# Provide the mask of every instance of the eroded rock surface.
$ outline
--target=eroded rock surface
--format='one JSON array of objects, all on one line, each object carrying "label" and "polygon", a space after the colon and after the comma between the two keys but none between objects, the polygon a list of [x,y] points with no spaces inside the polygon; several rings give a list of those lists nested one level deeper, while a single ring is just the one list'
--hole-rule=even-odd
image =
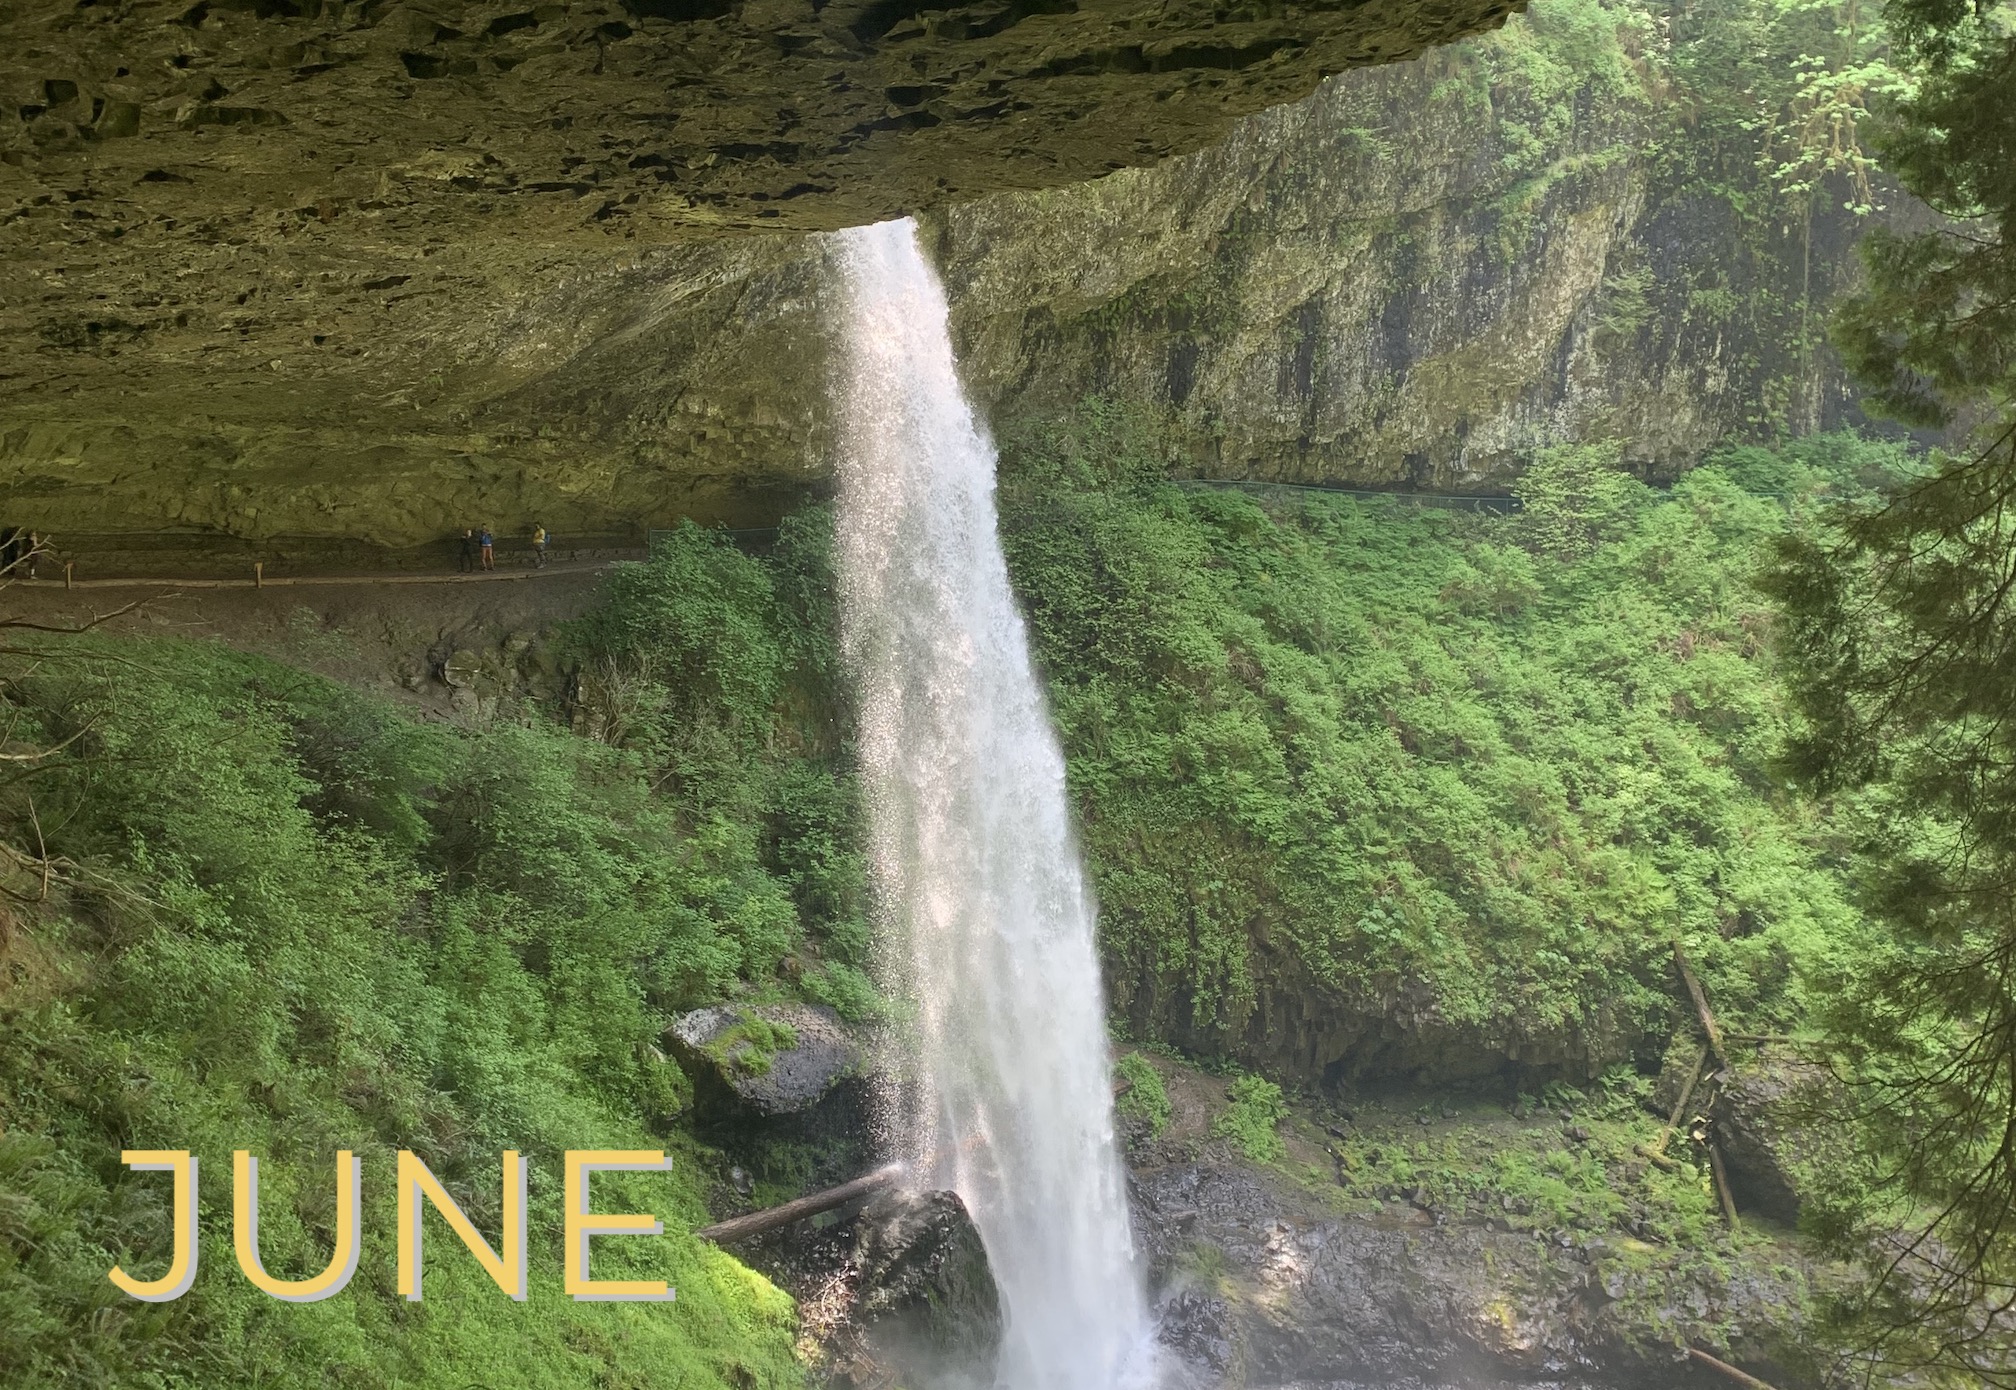
[{"label": "eroded rock surface", "polygon": [[[1226,1105],[1224,1079],[1159,1055],[1150,1061],[1170,1101],[1164,1123],[1121,1110],[1132,1216],[1172,1390],[1709,1390],[1726,1382],[1686,1358],[1687,1346],[1712,1351],[1788,1390],[1815,1390],[1832,1381],[1813,1292],[1839,1277],[1787,1233],[1750,1232],[1734,1243],[1717,1224],[1679,1238],[1664,1222],[1688,1200],[1654,1196],[1643,1165],[1621,1157],[1656,1131],[1651,1117],[1625,1116],[1595,1138],[1612,1183],[1627,1187],[1665,1214],[1634,1236],[1631,1204],[1596,1222],[1536,1208],[1529,1174],[1572,1171],[1581,1159],[1548,1164],[1549,1144],[1585,1149],[1592,1139],[1487,1109],[1457,1110],[1419,1095],[1350,1109],[1294,1105],[1279,1127],[1286,1158],[1268,1165],[1248,1161],[1214,1128]],[[925,1365],[935,1375],[985,1365],[998,1328],[982,1245],[953,1193],[889,1193],[824,1229],[803,1222],[753,1253],[802,1300],[811,1365],[833,1386],[885,1385]],[[1454,1183],[1472,1199],[1450,1200],[1451,1172],[1391,1191],[1366,1185],[1374,1149],[1428,1166],[1455,1165],[1479,1183]],[[1349,1148],[1359,1166],[1347,1183],[1340,1153]],[[1326,1151],[1339,1165],[1336,1187],[1324,1176]]]},{"label": "eroded rock surface", "polygon": [[[1021,415],[1096,391],[1147,408],[1167,424],[1178,466],[1202,476],[1464,490],[1503,489],[1539,448],[1566,441],[1618,439],[1634,469],[1669,478],[1724,440],[1858,423],[1850,380],[1830,352],[1799,348],[1800,327],[1859,277],[1851,245],[1863,226],[1833,188],[1801,229],[1769,223],[1772,187],[1706,192],[1660,154],[1687,139],[1669,108],[1587,62],[1574,97],[1536,99],[1504,54],[1544,46],[1551,13],[1537,9],[1503,37],[1460,45],[1402,67],[1347,74],[1305,102],[1245,121],[1222,145],[1153,171],[1132,171],[1067,194],[1015,194],[948,211],[941,246],[968,374],[998,410]],[[1915,217],[1911,199],[1895,196],[1884,219]]]},{"label": "eroded rock surface", "polygon": [[[822,251],[786,232],[944,205],[930,236],[951,288],[967,380],[1002,423],[1101,391],[1146,405],[1167,423],[1179,465],[1204,476],[1496,488],[1532,449],[1560,439],[1623,437],[1637,465],[1667,473],[1734,434],[1848,419],[1840,372],[1826,353],[1789,353],[1786,314],[1817,323],[1853,271],[1853,220],[1828,196],[1800,234],[1745,213],[1769,187],[1707,197],[1667,180],[1649,150],[1682,137],[1644,92],[1592,70],[1572,97],[1535,95],[1494,53],[1541,42],[1546,15],[1414,62],[1344,73],[1303,105],[1231,119],[1313,83],[1327,32],[1431,14],[1432,4],[1239,13],[1038,4],[1005,29],[953,39],[969,10],[888,11],[882,36],[854,36],[836,5],[793,20],[763,0],[684,22],[591,2],[536,7],[319,4],[63,9],[35,0],[0,14],[12,106],[0,109],[0,332],[14,350],[0,376],[0,482],[14,505],[5,521],[57,532],[84,558],[116,550],[92,533],[161,530],[255,538],[342,537],[397,550],[488,522],[509,538],[540,522],[570,541],[640,533],[678,518],[763,526],[827,480]],[[1235,48],[1262,32],[1301,43],[1235,70],[1113,58],[1113,69],[1036,73],[1099,33],[1132,34],[1114,53],[1193,31]],[[976,198],[984,190],[1047,187],[1186,149],[1229,131],[1221,147],[1077,188]],[[796,107],[750,94],[834,43]],[[209,105],[280,112],[286,123],[178,116],[210,82],[232,89]],[[843,140],[835,113],[852,100],[917,120]],[[326,56],[272,69],[261,55],[326,32]],[[974,116],[958,93],[999,81],[1008,111]],[[414,76],[402,54],[437,54],[446,76]],[[1153,140],[1121,109],[1153,108]],[[800,23],[819,43],[783,53]]]},{"label": "eroded rock surface", "polygon": [[[1662,1284],[1660,1272],[1601,1241],[1501,1233],[1476,1225],[1439,1224],[1418,1210],[1380,1220],[1340,1217],[1256,1169],[1209,1157],[1137,1170],[1133,1189],[1138,1237],[1161,1285],[1162,1339],[1205,1383],[1265,1387],[1336,1385],[1623,1387],[1662,1390],[1709,1384],[1659,1341],[1707,1320],[1767,1330],[1784,1318],[1794,1287],[1748,1277],[1710,1286]],[[1665,1301],[1670,1313],[1648,1324],[1644,1305]]]},{"label": "eroded rock surface", "polygon": [[[135,495],[46,511],[45,527],[73,532],[178,525],[259,534],[378,534],[400,545],[443,533],[446,497],[481,498],[510,524],[532,503],[616,490],[610,475],[637,461],[622,450],[578,448],[582,426],[548,409],[482,427],[469,408],[613,324],[512,316],[513,305],[574,281],[621,274],[664,246],[779,230],[834,229],[998,191],[1069,183],[1201,148],[1250,112],[1304,96],[1329,72],[1399,59],[1502,21],[1521,0],[1382,0],[1285,6],[1190,0],[994,0],[942,7],[905,0],[431,0],[15,0],[0,9],[0,332],[9,349],[0,384],[0,452],[27,497],[113,480]],[[704,515],[743,514],[753,504],[705,460],[683,470],[675,508]],[[607,496],[548,521],[574,530],[624,504]],[[701,298],[737,265],[697,271],[679,294]]]},{"label": "eroded rock surface", "polygon": [[[589,2],[524,10],[450,5],[430,21],[459,35],[422,43],[411,7],[285,3],[259,10],[64,10],[14,5],[0,27],[16,44],[14,163],[0,164],[0,333],[17,345],[0,380],[0,471],[12,522],[65,536],[89,573],[104,530],[352,539],[399,550],[484,522],[517,540],[537,522],[571,543],[640,534],[680,516],[760,528],[827,480],[825,266],[817,241],[781,232],[948,204],[928,230],[952,292],[966,378],[1003,425],[1100,391],[1143,405],[1166,425],[1173,461],[1200,476],[1496,489],[1532,450],[1559,440],[1623,438],[1637,467],[1671,473],[1731,436],[1849,421],[1845,380],[1829,353],[1795,353],[1784,314],[1818,321],[1852,275],[1855,219],[1824,197],[1798,239],[1743,212],[1771,189],[1704,191],[1665,172],[1646,94],[1592,70],[1572,98],[1533,93],[1494,53],[1543,41],[1544,16],[1410,63],[1347,73],[1298,106],[1231,121],[1319,42],[1237,69],[1126,69],[1002,79],[1010,114],[960,118],[953,95],[928,97],[921,120],[837,146],[809,192],[779,196],[824,154],[822,104],[801,102],[789,135],[720,134],[745,81],[801,60],[751,36],[779,15],[760,1],[683,23]],[[808,91],[820,101],[896,101],[851,74],[896,55],[968,51],[980,82],[999,43],[1063,52],[1100,24],[1148,29],[1117,5],[1049,13],[1048,0],[1000,32],[950,39],[965,10],[922,10],[834,59]],[[287,123],[175,124],[181,87],[213,80]],[[253,41],[327,28],[350,57],[248,68]],[[1213,21],[1219,36],[1375,21],[1370,5]],[[1220,147],[1076,188],[967,200],[982,190],[1054,185],[1229,132]],[[1136,150],[1115,105],[1166,87],[1156,144]],[[399,53],[435,51],[477,73],[413,78]],[[99,130],[120,100],[153,112],[130,138]],[[909,188],[904,179],[971,158],[989,171]],[[1155,35],[1205,20],[1157,9]],[[824,35],[840,15],[832,5],[805,21]]]},{"label": "eroded rock surface", "polygon": [[1067,183],[1201,148],[1245,114],[1304,96],[1325,74],[1404,58],[1504,20],[1518,0],[1378,0],[1286,6],[1126,0],[996,0],[944,5],[905,0],[184,0],[77,6],[69,0],[15,0],[0,23],[4,163],[52,197],[27,200],[9,239],[62,231],[130,264],[163,238],[199,247],[243,217],[243,233],[327,230],[299,241],[389,254],[471,236],[580,247],[758,228],[831,229],[1001,190]]}]

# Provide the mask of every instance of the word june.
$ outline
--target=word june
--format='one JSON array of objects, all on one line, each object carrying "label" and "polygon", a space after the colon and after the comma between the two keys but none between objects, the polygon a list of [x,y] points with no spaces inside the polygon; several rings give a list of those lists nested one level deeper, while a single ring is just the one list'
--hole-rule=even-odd
[{"label": "word june", "polygon": [[[527,1299],[527,1163],[517,1150],[502,1152],[502,1217],[499,1248],[493,1249],[423,1162],[409,1150],[397,1153],[397,1289],[410,1301],[421,1301],[422,1199],[432,1205],[500,1289],[516,1302]],[[662,1150],[585,1150],[564,1153],[564,1291],[579,1302],[670,1301],[676,1295],[663,1280],[596,1280],[589,1276],[589,1239],[594,1236],[663,1234],[663,1224],[650,1214],[599,1214],[589,1211],[589,1178],[596,1171],[668,1171],[671,1165]],[[322,1273],[300,1280],[278,1278],[265,1271],[259,1251],[259,1160],[243,1149],[234,1152],[234,1247],[240,1269],[254,1286],[280,1300],[301,1303],[321,1301],[345,1289],[357,1269],[362,1237],[362,1163],[352,1151],[339,1151],[336,1157],[337,1210],[334,1254]],[[171,1172],[174,1180],[174,1233],[172,1259],[167,1272],[155,1280],[138,1279],[115,1265],[108,1277],[123,1293],[146,1302],[166,1302],[180,1298],[192,1285],[198,1268],[198,1158],[188,1150],[127,1150],[120,1161],[135,1171]]]}]

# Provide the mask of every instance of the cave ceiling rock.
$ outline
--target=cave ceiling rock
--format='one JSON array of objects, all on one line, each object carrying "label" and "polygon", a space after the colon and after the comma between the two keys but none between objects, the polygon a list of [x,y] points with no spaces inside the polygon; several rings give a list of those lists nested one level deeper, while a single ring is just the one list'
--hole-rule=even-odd
[{"label": "cave ceiling rock", "polygon": [[[68,532],[160,527],[425,538],[473,500],[509,511],[531,475],[602,500],[560,524],[603,524],[648,492],[652,508],[727,518],[752,515],[816,464],[764,453],[771,435],[805,438],[792,388],[773,403],[671,394],[628,425],[567,418],[595,382],[566,363],[591,362],[654,313],[595,304],[594,282],[686,248],[857,224],[996,194],[1072,183],[1203,148],[1253,111],[1304,97],[1329,72],[1395,61],[1503,22],[1521,0],[1390,0],[1300,5],[1268,0],[995,0],[939,7],[908,0],[506,0],[10,0],[0,12],[0,483],[22,518]],[[645,435],[664,421],[707,434],[714,473],[688,476],[666,462],[679,444]],[[752,310],[746,287],[729,295],[721,275],[684,290],[654,269],[662,298],[683,293],[715,318]],[[600,318],[527,322],[521,306],[573,301]],[[521,384],[559,371],[567,380],[527,398]],[[734,461],[742,447],[764,460],[756,478]],[[796,271],[772,288],[801,292]]]}]

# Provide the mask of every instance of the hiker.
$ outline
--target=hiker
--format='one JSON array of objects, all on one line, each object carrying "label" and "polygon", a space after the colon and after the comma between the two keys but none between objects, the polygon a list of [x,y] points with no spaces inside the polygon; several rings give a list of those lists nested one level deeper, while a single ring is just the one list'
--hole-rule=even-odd
[{"label": "hiker", "polygon": [[494,536],[487,524],[480,531],[477,538],[480,551],[482,571],[493,571],[495,567],[494,556]]},{"label": "hiker", "polygon": [[468,573],[475,571],[477,558],[475,535],[473,528],[466,528],[460,537],[458,557],[458,572]]},{"label": "hiker", "polygon": [[550,535],[542,525],[535,524],[532,535],[535,568],[543,568],[547,561],[547,553]]}]

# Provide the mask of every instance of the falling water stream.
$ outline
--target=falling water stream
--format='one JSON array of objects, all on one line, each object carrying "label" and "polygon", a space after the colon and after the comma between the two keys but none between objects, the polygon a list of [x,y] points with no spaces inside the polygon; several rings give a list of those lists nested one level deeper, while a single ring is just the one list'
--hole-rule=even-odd
[{"label": "falling water stream", "polygon": [[959,1192],[980,1231],[1001,1296],[1005,1326],[996,1377],[1001,1390],[1112,1390],[1151,1382],[1152,1342],[1115,1144],[1094,916],[1068,814],[1064,760],[1036,680],[997,531],[994,447],[957,378],[944,293],[907,220],[841,232],[834,241],[844,298],[836,392],[839,493],[837,543],[845,652],[860,692],[862,757],[889,976],[916,1012],[904,1056],[903,1140],[928,1180]]}]

